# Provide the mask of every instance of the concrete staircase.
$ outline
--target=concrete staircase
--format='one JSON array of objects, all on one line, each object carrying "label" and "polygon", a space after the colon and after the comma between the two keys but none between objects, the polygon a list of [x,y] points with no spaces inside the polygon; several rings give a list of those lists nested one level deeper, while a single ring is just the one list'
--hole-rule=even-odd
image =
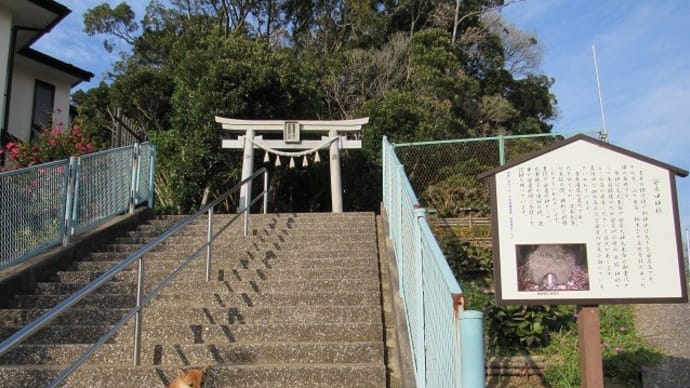
[{"label": "concrete staircase", "polygon": [[[205,255],[201,256],[151,303],[144,312],[141,366],[133,367],[133,319],[69,378],[63,386],[76,387],[164,387],[174,376],[176,367],[210,366],[206,387],[385,387],[387,383],[375,216],[371,213],[302,214],[251,215],[250,237],[240,236],[241,219],[214,245],[211,282],[205,282]],[[122,272],[92,295],[15,349],[0,359],[0,382],[7,387],[44,387],[135,304],[137,267],[133,266],[130,270]],[[15,296],[10,307],[0,311],[0,340],[7,337],[126,257],[181,218],[158,216],[97,244],[91,252],[73,263],[68,271],[58,271],[49,282],[39,282],[33,294]],[[206,219],[200,219],[146,256],[145,289],[151,290],[206,238]],[[216,226],[228,216],[217,216]]]}]

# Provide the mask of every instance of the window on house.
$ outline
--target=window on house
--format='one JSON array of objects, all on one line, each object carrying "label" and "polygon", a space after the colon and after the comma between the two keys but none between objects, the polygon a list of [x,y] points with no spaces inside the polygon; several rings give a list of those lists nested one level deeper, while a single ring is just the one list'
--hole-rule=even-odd
[{"label": "window on house", "polygon": [[31,138],[32,140],[42,131],[50,126],[54,102],[55,90],[55,86],[36,79],[35,86],[32,119],[32,129]]}]

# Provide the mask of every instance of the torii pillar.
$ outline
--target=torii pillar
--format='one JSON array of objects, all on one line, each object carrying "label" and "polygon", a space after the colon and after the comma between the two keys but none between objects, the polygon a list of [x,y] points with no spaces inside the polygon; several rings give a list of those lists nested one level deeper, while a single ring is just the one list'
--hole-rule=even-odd
[{"label": "torii pillar", "polygon": [[[234,139],[222,139],[222,148],[237,149],[243,149],[242,181],[251,176],[254,170],[254,148],[261,148],[268,152],[288,157],[300,157],[315,152],[329,146],[329,157],[332,209],[335,214],[343,211],[340,154],[340,149],[361,149],[361,127],[368,122],[368,117],[350,120],[330,120],[326,121],[312,120],[289,121],[285,120],[241,120],[215,116],[215,121],[221,124],[223,128],[238,136]],[[251,185],[247,184],[242,186],[240,193],[240,210],[244,210],[248,205],[251,198]],[[260,133],[282,133],[283,139],[274,139],[275,135],[265,141]]]}]

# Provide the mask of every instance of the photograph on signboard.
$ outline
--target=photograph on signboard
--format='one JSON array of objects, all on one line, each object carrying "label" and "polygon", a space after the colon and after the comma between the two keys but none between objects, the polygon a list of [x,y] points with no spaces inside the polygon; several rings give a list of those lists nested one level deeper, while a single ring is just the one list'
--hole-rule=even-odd
[{"label": "photograph on signboard", "polygon": [[589,291],[589,280],[586,248],[586,244],[522,244],[516,246],[516,259],[518,271],[518,291]]}]

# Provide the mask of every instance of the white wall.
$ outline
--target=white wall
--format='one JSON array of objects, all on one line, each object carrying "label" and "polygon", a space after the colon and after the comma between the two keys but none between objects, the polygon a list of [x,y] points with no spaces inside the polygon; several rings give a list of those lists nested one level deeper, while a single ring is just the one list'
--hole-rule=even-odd
[{"label": "white wall", "polygon": [[53,111],[53,123],[63,123],[65,131],[70,128],[69,117],[70,92],[73,79],[58,71],[47,66],[28,59],[18,54],[15,59],[11,100],[11,105],[8,128],[10,133],[24,141],[28,141],[30,137],[35,81],[39,80],[55,86],[55,93]]},{"label": "white wall", "polygon": [[6,80],[10,46],[12,19],[12,15],[9,10],[0,7],[0,127],[4,121],[5,111],[4,113],[5,105]]}]

